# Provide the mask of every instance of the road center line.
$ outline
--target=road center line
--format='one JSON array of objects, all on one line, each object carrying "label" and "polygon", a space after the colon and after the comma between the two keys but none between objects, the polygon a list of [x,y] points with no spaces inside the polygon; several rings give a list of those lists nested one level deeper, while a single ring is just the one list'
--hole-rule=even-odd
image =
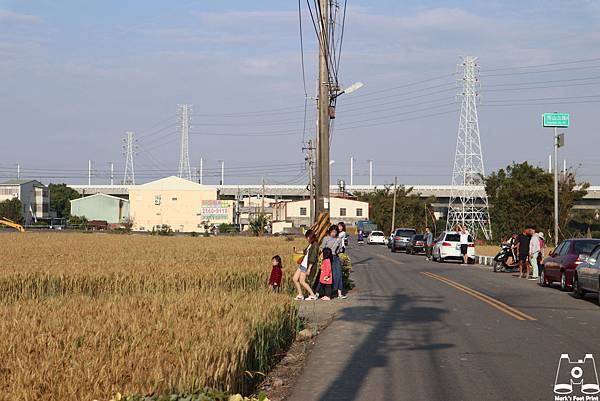
[{"label": "road center line", "polygon": [[447,278],[430,272],[422,272],[422,274],[446,284],[476,298],[502,312],[518,320],[524,320],[535,321],[535,318],[520,311],[496,299]]}]

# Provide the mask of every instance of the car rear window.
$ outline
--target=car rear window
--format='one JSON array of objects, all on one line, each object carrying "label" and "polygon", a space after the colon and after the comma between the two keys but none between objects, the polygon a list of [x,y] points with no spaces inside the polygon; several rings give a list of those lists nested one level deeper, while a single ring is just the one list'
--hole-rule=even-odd
[{"label": "car rear window", "polygon": [[383,232],[379,231],[373,231],[372,234],[372,236],[382,236],[384,235]]},{"label": "car rear window", "polygon": [[600,243],[600,241],[596,240],[584,240],[582,241],[575,241],[574,248],[574,253],[578,255],[581,254],[590,254],[593,249]]},{"label": "car rear window", "polygon": [[446,234],[445,241],[456,242],[460,242],[460,234]]},{"label": "car rear window", "polygon": [[397,230],[395,234],[396,236],[405,237],[410,237],[416,233],[416,231],[414,230]]}]

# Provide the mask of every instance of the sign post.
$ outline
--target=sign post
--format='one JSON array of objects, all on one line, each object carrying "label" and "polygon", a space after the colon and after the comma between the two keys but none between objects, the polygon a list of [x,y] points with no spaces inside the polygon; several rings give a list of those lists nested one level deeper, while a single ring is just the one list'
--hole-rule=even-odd
[{"label": "sign post", "polygon": [[555,246],[558,246],[559,240],[559,196],[558,173],[558,148],[564,146],[564,134],[558,134],[558,128],[568,128],[570,125],[570,115],[567,113],[544,113],[542,116],[543,128],[554,128],[554,242]]}]

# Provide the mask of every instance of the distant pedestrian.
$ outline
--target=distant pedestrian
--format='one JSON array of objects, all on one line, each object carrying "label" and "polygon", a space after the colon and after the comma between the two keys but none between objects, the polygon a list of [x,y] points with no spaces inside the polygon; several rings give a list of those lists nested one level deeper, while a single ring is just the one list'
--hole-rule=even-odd
[{"label": "distant pedestrian", "polygon": [[433,237],[433,235],[431,232],[429,227],[425,228],[424,240],[426,256],[426,260],[431,260],[432,258]]},{"label": "distant pedestrian", "polygon": [[532,267],[532,273],[530,277],[528,273],[528,279],[533,280],[537,280],[539,275],[538,263],[538,259],[541,248],[540,245],[540,239],[538,234],[536,234],[535,227],[532,227],[530,230],[531,239],[530,237],[529,253],[530,263]]},{"label": "distant pedestrian", "polygon": [[460,247],[461,253],[463,260],[463,264],[468,264],[468,255],[469,237],[469,233],[465,226],[460,227],[459,225],[460,229]]},{"label": "distant pedestrian", "polygon": [[272,259],[272,268],[269,280],[269,284],[274,292],[279,292],[281,287],[282,279],[283,275],[282,268],[282,260],[279,255],[275,255]]},{"label": "distant pedestrian", "polygon": [[526,227],[521,234],[517,238],[519,258],[519,264],[520,278],[526,278],[529,273],[530,269],[528,264],[529,248],[531,239],[529,233],[529,227]]},{"label": "distant pedestrian", "polygon": [[304,251],[304,257],[293,277],[293,281],[297,291],[296,300],[304,300],[303,289],[307,291],[310,295],[305,300],[316,300],[316,297],[311,287],[307,282],[307,277],[314,277],[316,270],[316,265],[318,261],[318,253],[319,255],[317,240],[314,231],[309,229],[305,234],[305,237],[309,244]]},{"label": "distant pedestrian", "polygon": [[338,238],[340,239],[341,243],[341,249],[340,253],[345,253],[346,242],[348,237],[346,230],[346,226],[344,222],[339,222],[338,225]]},{"label": "distant pedestrian", "polygon": [[323,248],[323,260],[319,277],[319,281],[323,290],[324,296],[320,298],[325,301],[331,300],[333,278],[332,274],[332,266],[333,256],[331,248]]}]

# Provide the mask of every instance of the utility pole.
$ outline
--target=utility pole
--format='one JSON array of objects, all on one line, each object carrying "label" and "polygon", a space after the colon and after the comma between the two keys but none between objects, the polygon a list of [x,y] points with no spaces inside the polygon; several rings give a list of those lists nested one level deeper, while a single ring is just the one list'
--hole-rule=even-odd
[{"label": "utility pole", "polygon": [[329,61],[329,35],[330,29],[329,12],[330,0],[323,0],[319,2],[320,7],[319,40],[320,44],[319,69],[318,121],[317,144],[317,163],[315,215],[329,211],[330,192],[330,168],[329,164],[330,150],[330,111],[329,111],[331,96]]},{"label": "utility pole", "polygon": [[224,185],[224,176],[225,172],[224,167],[224,160],[222,160],[220,161],[221,165],[221,178],[220,185]]},{"label": "utility pole", "polygon": [[111,186],[114,185],[114,164],[113,162],[109,162],[110,170],[110,184]]},{"label": "utility pole", "polygon": [[352,156],[350,159],[350,186],[353,186],[353,182],[354,168],[354,160]]},{"label": "utility pole", "polygon": [[373,160],[369,160],[369,187],[372,187],[373,185]]},{"label": "utility pole", "polygon": [[548,161],[548,172],[551,173],[552,173],[552,154],[549,154]]},{"label": "utility pole", "polygon": [[92,167],[92,161],[90,160],[88,160],[88,185],[91,185],[91,181]]},{"label": "utility pole", "polygon": [[308,147],[302,149],[308,151],[308,154],[305,159],[307,163],[308,168],[308,172],[309,182],[307,188],[310,194],[309,208],[310,212],[310,221],[311,225],[315,223],[315,189],[314,176],[313,174],[314,170],[313,163],[314,165],[313,156],[313,152],[314,148],[312,139],[308,139]]},{"label": "utility pole", "polygon": [[391,233],[393,233],[395,228],[395,217],[396,209],[397,189],[397,175],[394,179],[394,188],[393,203],[392,218],[391,229]]},{"label": "utility pole", "polygon": [[20,164],[17,164],[17,180],[20,180]]},{"label": "utility pole", "polygon": [[200,162],[199,177],[199,182],[202,186],[203,184],[203,158],[200,158]]},{"label": "utility pole", "polygon": [[262,189],[261,210],[261,214],[264,215],[265,209],[265,183],[264,176],[262,176]]}]

